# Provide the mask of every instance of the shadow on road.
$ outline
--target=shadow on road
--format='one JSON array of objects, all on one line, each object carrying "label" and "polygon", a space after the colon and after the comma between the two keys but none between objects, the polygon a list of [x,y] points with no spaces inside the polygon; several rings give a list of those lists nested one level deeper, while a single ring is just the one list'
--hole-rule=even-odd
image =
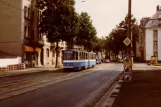
[{"label": "shadow on road", "polygon": [[116,99],[112,107],[161,107],[161,102],[160,104],[161,98],[161,70],[153,71],[147,70],[149,71],[134,71],[133,74],[133,82],[131,83],[123,83],[122,87],[120,91],[120,92],[116,98]]}]

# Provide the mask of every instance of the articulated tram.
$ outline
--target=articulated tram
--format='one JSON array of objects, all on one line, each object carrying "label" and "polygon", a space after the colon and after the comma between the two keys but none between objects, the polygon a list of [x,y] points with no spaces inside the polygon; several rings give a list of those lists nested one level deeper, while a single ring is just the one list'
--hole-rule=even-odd
[{"label": "articulated tram", "polygon": [[79,50],[70,49],[68,50],[64,50],[64,56],[63,63],[64,69],[68,69],[71,68],[75,70],[76,71],[77,71],[81,69],[85,69],[93,67],[96,65],[96,53],[92,52],[83,51]]}]

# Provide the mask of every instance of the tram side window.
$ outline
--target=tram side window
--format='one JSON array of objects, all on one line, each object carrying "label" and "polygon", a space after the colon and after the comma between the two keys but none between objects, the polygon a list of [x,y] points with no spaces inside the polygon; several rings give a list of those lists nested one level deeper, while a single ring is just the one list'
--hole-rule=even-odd
[{"label": "tram side window", "polygon": [[90,59],[89,52],[88,54],[88,59]]},{"label": "tram side window", "polygon": [[77,52],[79,53],[79,59],[77,60],[81,60],[81,52]]},{"label": "tram side window", "polygon": [[87,53],[85,53],[85,60],[87,60]]},{"label": "tram side window", "polygon": [[73,53],[73,60],[75,60],[76,59],[75,54],[76,54],[74,50]]},{"label": "tram side window", "polygon": [[85,56],[83,51],[83,59],[82,57],[83,61],[85,59],[84,56]]},{"label": "tram side window", "polygon": [[92,54],[90,52],[90,59],[92,59]]},{"label": "tram side window", "polygon": [[88,56],[89,55],[88,57],[90,61],[91,58],[91,54],[89,52]]},{"label": "tram side window", "polygon": [[96,55],[95,53],[93,59],[96,59]]},{"label": "tram side window", "polygon": [[81,51],[81,61],[83,56],[82,52]]},{"label": "tram side window", "polygon": [[78,60],[78,52],[76,52],[76,60]]}]

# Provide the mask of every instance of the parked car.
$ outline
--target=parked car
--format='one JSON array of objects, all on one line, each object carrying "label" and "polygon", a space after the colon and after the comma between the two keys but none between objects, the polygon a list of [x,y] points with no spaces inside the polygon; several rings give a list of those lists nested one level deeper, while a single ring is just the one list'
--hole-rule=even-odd
[{"label": "parked car", "polygon": [[97,59],[96,58],[96,63],[99,64],[101,63],[101,60]]},{"label": "parked car", "polygon": [[107,58],[105,62],[108,63],[111,61],[108,59]]}]

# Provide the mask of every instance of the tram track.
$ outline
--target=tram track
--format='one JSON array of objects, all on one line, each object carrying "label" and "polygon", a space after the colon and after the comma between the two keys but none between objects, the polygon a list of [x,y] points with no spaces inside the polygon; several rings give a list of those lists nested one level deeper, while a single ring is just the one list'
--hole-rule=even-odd
[{"label": "tram track", "polygon": [[40,77],[34,76],[36,77],[30,77],[18,80],[5,82],[1,83],[0,84],[0,88],[12,86],[10,85],[19,85],[17,84],[22,83],[25,82],[23,83],[27,82],[30,83],[31,82],[32,84],[33,80],[36,81],[43,79],[45,79],[53,77],[53,78],[59,76],[64,75],[67,73],[62,73],[60,74],[52,74],[48,75],[50,74],[43,76],[38,76]]},{"label": "tram track", "polygon": [[37,76],[33,76],[21,79],[22,80],[11,81],[10,83],[8,80],[7,84],[5,83],[1,84],[0,87],[0,100],[1,100],[12,97],[18,95],[22,94],[39,89],[40,88],[41,88],[52,85],[57,84],[57,83],[72,79],[76,78],[77,77],[81,76],[98,71],[101,66],[95,66],[97,67],[93,68],[81,71],[82,72],[77,72],[61,73],[63,72],[56,74],[58,73],[48,74],[44,76],[41,75]]}]

